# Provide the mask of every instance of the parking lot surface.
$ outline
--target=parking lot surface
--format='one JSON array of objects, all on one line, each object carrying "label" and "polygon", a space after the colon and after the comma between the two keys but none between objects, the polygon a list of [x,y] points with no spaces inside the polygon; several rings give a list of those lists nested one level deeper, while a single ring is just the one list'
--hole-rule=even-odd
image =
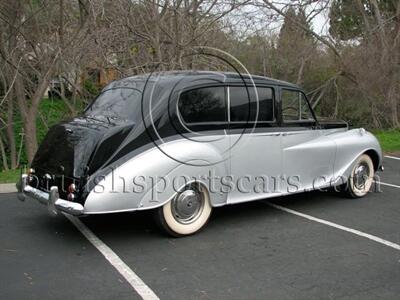
[{"label": "parking lot surface", "polygon": [[[398,186],[381,185],[381,192],[375,192],[362,199],[348,199],[330,192],[314,192],[273,199],[269,202],[305,215],[298,215],[272,207],[265,200],[215,209],[210,221],[203,231],[193,236],[177,239],[164,236],[154,224],[150,213],[144,212],[82,218],[82,222],[105,244],[161,299],[400,299],[400,250],[385,244],[385,240],[400,246],[400,160],[386,158],[385,163],[385,172],[379,174],[382,182]],[[32,201],[19,202],[15,194],[0,194],[0,299],[141,299],[140,295],[117,270],[86,238],[64,215],[53,219],[47,215],[46,208]],[[363,236],[315,221],[303,216],[309,216],[326,221],[381,239],[383,243],[372,240]]]}]

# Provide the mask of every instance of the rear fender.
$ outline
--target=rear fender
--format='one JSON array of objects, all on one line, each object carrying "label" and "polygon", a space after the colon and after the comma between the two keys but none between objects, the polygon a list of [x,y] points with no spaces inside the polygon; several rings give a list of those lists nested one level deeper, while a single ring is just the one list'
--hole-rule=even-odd
[{"label": "rear fender", "polygon": [[[228,161],[224,160],[218,149],[209,143],[193,143],[183,139],[163,144],[160,148],[154,147],[136,156],[115,169],[104,177],[89,193],[84,206],[85,214],[93,214],[140,210],[155,208],[164,205],[184,184],[183,177],[191,179],[195,177],[208,187],[207,175],[224,176],[228,171]],[[215,206],[226,202],[226,195],[210,195],[211,204]],[[164,153],[174,153],[173,157]],[[183,180],[175,180],[178,176]],[[168,184],[165,187],[165,180]]]}]

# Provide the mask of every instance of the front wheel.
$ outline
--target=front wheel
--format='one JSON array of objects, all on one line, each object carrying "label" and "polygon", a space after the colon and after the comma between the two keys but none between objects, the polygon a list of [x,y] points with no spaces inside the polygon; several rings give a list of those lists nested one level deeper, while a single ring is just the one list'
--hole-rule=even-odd
[{"label": "front wheel", "polygon": [[192,183],[188,185],[181,191],[176,194],[172,200],[168,202],[163,206],[157,209],[155,214],[157,223],[169,234],[176,237],[184,236],[193,234],[199,231],[207,222],[211,214],[212,209],[207,189],[201,185],[196,183]]},{"label": "front wheel", "polygon": [[357,198],[364,197],[369,191],[372,185],[374,176],[374,168],[372,160],[367,154],[362,154],[357,160],[352,170],[351,175],[349,179],[345,189],[345,193],[352,198]]}]

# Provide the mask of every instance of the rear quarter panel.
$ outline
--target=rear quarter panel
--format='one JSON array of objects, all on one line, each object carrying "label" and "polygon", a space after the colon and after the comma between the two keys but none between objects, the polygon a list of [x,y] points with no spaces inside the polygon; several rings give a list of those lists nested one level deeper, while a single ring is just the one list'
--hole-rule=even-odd
[{"label": "rear quarter panel", "polygon": [[[93,189],[89,194],[84,205],[85,214],[94,214],[141,210],[162,206],[174,196],[176,191],[183,187],[186,179],[190,180],[195,178],[209,188],[208,175],[223,176],[227,174],[229,162],[223,157],[219,148],[210,143],[194,143],[183,139],[160,145],[161,150],[156,146],[134,157],[104,177]],[[220,193],[213,193],[210,197],[211,205],[218,206],[226,203],[226,194]],[[165,153],[174,155],[166,155]]]}]

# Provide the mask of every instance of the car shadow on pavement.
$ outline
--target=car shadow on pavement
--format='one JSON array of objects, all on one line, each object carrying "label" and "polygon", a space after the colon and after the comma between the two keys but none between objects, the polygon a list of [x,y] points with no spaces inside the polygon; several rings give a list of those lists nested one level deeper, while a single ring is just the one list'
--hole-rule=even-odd
[{"label": "car shadow on pavement", "polygon": [[[281,205],[291,204],[295,203],[301,206],[303,204],[308,207],[313,206],[319,206],[322,201],[326,207],[326,199],[335,199],[341,201],[349,201],[336,193],[316,191],[263,200],[243,203],[215,208],[208,223],[200,234],[214,230],[222,230],[227,227],[234,226],[249,226],[266,218],[279,216],[280,212],[266,205],[266,201],[275,203]],[[132,212],[103,215],[94,215],[81,218],[81,221],[87,225],[93,232],[102,236],[112,237],[113,240],[139,238],[158,239],[162,237],[170,238],[158,227],[153,217],[153,211],[140,211],[136,212]]]}]

